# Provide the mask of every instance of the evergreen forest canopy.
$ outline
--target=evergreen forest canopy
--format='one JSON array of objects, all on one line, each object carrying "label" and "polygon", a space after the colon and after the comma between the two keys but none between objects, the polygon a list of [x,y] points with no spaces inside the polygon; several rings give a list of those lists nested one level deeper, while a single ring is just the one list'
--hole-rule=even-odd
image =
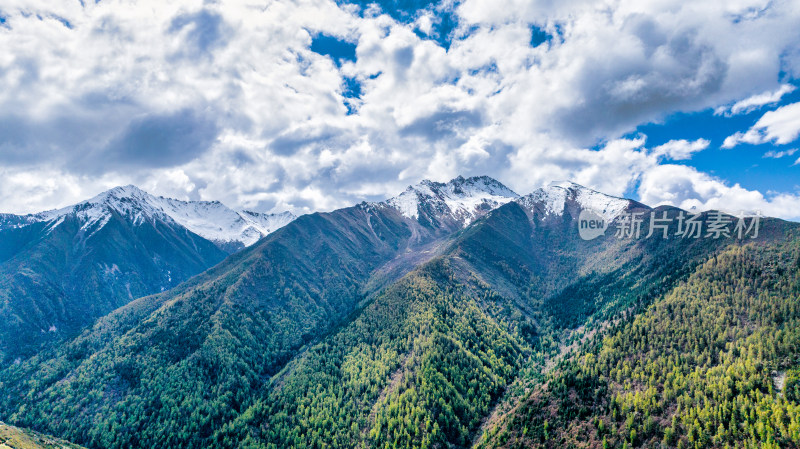
[{"label": "evergreen forest canopy", "polygon": [[[510,201],[465,226],[441,218],[433,208],[413,221],[393,208],[365,204],[332,212],[304,216],[175,288],[123,304],[70,338],[42,346],[32,355],[4,365],[0,371],[0,420],[62,438],[89,448],[600,448],[771,448],[800,447],[800,225],[764,218],[757,238],[655,238],[621,239],[609,235],[590,241],[579,239],[576,222],[582,207],[572,195],[560,215],[548,213],[544,201]],[[649,207],[630,201],[627,210],[643,212],[648,227]],[[657,209],[673,218],[682,212],[674,208]]]}]

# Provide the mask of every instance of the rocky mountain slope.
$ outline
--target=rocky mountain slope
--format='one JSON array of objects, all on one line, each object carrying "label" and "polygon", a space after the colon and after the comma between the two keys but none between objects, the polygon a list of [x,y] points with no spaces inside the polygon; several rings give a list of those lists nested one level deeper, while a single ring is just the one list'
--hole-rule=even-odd
[{"label": "rocky mountain slope", "polygon": [[0,422],[0,449],[81,449],[81,446],[75,445],[60,439],[38,433],[30,430],[17,428]]}]

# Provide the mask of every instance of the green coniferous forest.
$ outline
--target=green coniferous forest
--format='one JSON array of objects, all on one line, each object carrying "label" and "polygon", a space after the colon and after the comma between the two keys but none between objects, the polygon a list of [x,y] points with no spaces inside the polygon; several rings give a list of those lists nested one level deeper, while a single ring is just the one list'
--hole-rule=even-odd
[{"label": "green coniferous forest", "polygon": [[796,394],[800,351],[800,242],[796,240],[769,246],[734,246],[707,260],[687,279],[634,317],[619,321],[587,341],[574,355],[562,361],[520,401],[502,423],[485,434],[479,447],[720,447],[758,448],[798,447],[800,443],[800,403]]},{"label": "green coniferous forest", "polygon": [[0,0],[0,449],[800,449],[800,0]]},{"label": "green coniferous forest", "polygon": [[103,317],[77,337],[0,370],[0,419],[93,448],[470,448],[797,447],[800,443],[800,241],[795,224],[767,218],[758,239],[617,239],[579,240],[574,231],[575,209],[556,221],[512,201],[463,229],[444,229],[434,223],[412,229],[395,211],[367,205],[303,217],[173,290],[136,300]]}]

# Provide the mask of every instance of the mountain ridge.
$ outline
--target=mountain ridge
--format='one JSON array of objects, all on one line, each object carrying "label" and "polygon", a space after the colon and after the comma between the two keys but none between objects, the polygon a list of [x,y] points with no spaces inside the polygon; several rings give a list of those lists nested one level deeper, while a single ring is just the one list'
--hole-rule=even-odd
[{"label": "mountain ridge", "polygon": [[[250,447],[254,448],[367,447],[467,447],[475,439],[482,420],[518,378],[538,382],[540,371],[562,348],[581,341],[582,332],[606,321],[626,319],[668,293],[702,263],[710,263],[725,248],[751,242],[758,246],[785,239],[798,225],[765,217],[758,239],[620,238],[608,233],[593,240],[580,239],[577,224],[582,210],[591,206],[619,221],[623,212],[659,211],[674,218],[683,211],[665,206],[653,209],[636,202],[604,195],[573,184],[558,183],[525,196],[487,207],[495,196],[484,178],[466,202],[448,198],[470,180],[458,177],[452,184],[427,182],[410,190],[417,215],[387,202],[362,204],[330,212],[304,215],[210,269],[168,291],[135,300],[99,320],[75,338],[0,371],[0,419],[64,437],[92,448],[127,447]],[[714,219],[710,212],[698,216],[703,224]],[[645,230],[652,214],[641,214]]]},{"label": "mountain ridge", "polygon": [[464,227],[487,212],[520,196],[496,180],[487,176],[479,176],[467,178],[459,176],[446,183],[435,182],[426,179],[414,185],[409,186],[405,191],[394,197],[379,203],[396,209],[405,217],[423,222],[436,222],[442,220],[448,220],[459,224]]},{"label": "mountain ridge", "polygon": [[0,222],[0,227],[22,226],[39,221],[52,222],[51,227],[58,226],[65,215],[75,213],[82,220],[84,229],[99,229],[107,223],[111,209],[131,218],[134,224],[147,220],[171,220],[204,238],[230,250],[252,245],[258,240],[296,218],[294,214],[288,212],[268,214],[244,210],[239,211],[229,208],[218,201],[185,201],[153,195],[133,185],[125,185],[107,190],[87,200],[65,207],[31,214],[14,216],[6,213]]},{"label": "mountain ridge", "polygon": [[519,198],[517,202],[531,209],[535,203],[543,202],[545,214],[563,215],[567,202],[574,202],[582,208],[590,210],[601,215],[606,221],[611,222],[624,211],[632,207],[650,208],[632,200],[620,197],[611,196],[570,181],[554,181],[543,187],[535,190],[529,194]]}]

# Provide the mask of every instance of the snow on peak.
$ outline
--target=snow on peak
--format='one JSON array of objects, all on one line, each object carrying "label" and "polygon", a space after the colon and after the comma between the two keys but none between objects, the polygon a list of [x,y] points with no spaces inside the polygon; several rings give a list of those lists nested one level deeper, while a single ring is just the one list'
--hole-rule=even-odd
[{"label": "snow on peak", "polygon": [[460,222],[465,226],[492,209],[511,201],[519,197],[516,193],[492,178],[486,176],[465,178],[460,176],[446,183],[442,183],[424,180],[417,184],[409,187],[401,194],[383,203],[398,210],[403,216],[414,219],[419,219],[421,207],[425,207],[439,217],[448,216]]},{"label": "snow on peak", "polygon": [[571,181],[553,181],[549,183],[548,187],[555,188],[555,187],[560,188],[567,190],[590,190],[585,187]]},{"label": "snow on peak", "polygon": [[542,204],[546,214],[562,215],[566,206],[567,201],[574,201],[583,209],[587,209],[599,214],[607,221],[611,221],[621,214],[632,202],[629,200],[608,195],[585,187],[570,181],[557,181],[550,183],[547,187],[538,189],[526,196],[519,199],[520,203],[530,209],[537,203]]},{"label": "snow on peak", "polygon": [[246,246],[250,246],[262,238],[294,220],[296,216],[288,212],[273,214],[234,210],[217,201],[184,201],[159,197],[162,209],[171,219],[195,233],[209,240],[221,243],[240,242]]},{"label": "snow on peak", "polygon": [[66,214],[75,213],[82,222],[82,229],[99,229],[107,223],[114,212],[128,218],[136,225],[146,221],[159,220],[176,223],[209,240],[219,243],[239,242],[246,246],[252,245],[261,238],[294,220],[295,216],[288,212],[276,214],[268,214],[249,211],[236,211],[217,201],[184,201],[152,195],[132,185],[113,188],[76,205],[31,215],[32,221],[61,221]]}]

